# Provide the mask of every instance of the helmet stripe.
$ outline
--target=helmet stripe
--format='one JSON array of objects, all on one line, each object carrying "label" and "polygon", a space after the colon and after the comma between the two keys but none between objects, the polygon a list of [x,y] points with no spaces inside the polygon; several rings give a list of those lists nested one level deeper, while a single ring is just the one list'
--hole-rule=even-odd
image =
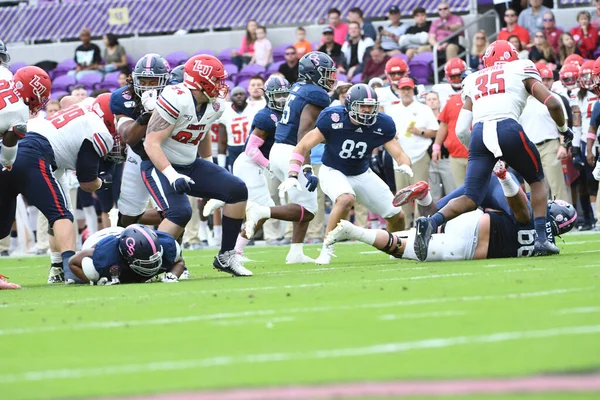
[{"label": "helmet stripe", "polygon": [[152,238],[144,229],[139,229],[140,232],[148,241],[149,242],[152,249],[153,254],[156,254],[157,251],[156,246],[153,239]]},{"label": "helmet stripe", "polygon": [[368,99],[372,99],[372,95],[370,87],[367,85],[365,85],[365,86],[367,93],[367,97]]},{"label": "helmet stripe", "polygon": [[152,58],[152,56],[147,56],[146,59],[146,67],[144,67],[148,70],[152,69],[151,68]]},{"label": "helmet stripe", "polygon": [[283,77],[277,76],[278,79],[280,83],[282,88],[286,87],[285,86],[285,83],[283,79],[281,78]]},{"label": "helmet stripe", "polygon": [[559,228],[562,228],[570,224],[576,220],[578,216],[578,215],[575,211],[575,213],[572,218],[562,223],[558,224]]}]

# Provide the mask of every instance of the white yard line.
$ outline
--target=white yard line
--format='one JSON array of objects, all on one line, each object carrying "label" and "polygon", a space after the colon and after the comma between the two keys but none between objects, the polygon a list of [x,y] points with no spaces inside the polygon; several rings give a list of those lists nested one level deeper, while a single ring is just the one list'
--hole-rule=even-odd
[{"label": "white yard line", "polygon": [[47,332],[98,329],[109,329],[127,327],[134,327],[191,323],[228,319],[233,319],[279,315],[283,315],[338,311],[349,311],[365,309],[377,309],[432,304],[439,304],[455,302],[468,302],[489,301],[509,299],[518,299],[558,295],[595,289],[593,286],[583,288],[568,288],[545,291],[516,293],[504,295],[486,295],[455,297],[427,298],[378,303],[351,305],[300,307],[277,309],[268,309],[223,313],[196,315],[180,317],[168,317],[145,320],[103,321],[79,323],[69,325],[65,324],[32,328],[12,328],[0,330],[0,336],[4,336],[42,333]]},{"label": "white yard line", "polygon": [[257,319],[254,318],[250,319],[241,319],[229,321],[215,321],[211,322],[212,325],[223,326],[239,326],[246,325],[265,324],[267,328],[272,328],[275,323],[286,322],[292,322],[297,318],[290,316],[284,316],[282,317],[269,318]]},{"label": "white yard line", "polygon": [[415,319],[430,318],[447,317],[460,316],[468,314],[464,311],[449,310],[451,311],[433,312],[414,313],[394,314],[388,314],[379,316],[378,319],[382,321],[389,321],[405,319]]},{"label": "white yard line", "polygon": [[600,312],[600,307],[598,306],[589,306],[587,307],[569,308],[557,310],[556,313],[561,315],[578,314],[596,313]]},{"label": "white yard line", "polygon": [[503,332],[496,332],[485,335],[446,337],[391,343],[383,343],[358,347],[325,349],[299,352],[288,352],[242,355],[224,355],[200,359],[159,361],[146,363],[104,366],[87,368],[43,370],[0,375],[0,383],[4,384],[53,380],[62,379],[73,379],[128,374],[152,373],[159,371],[171,371],[253,364],[261,364],[293,361],[334,359],[397,353],[426,349],[440,349],[463,345],[481,345],[514,341],[534,339],[538,341],[547,338],[596,334],[600,333],[600,325],[588,325],[586,326],[562,327],[542,330]]}]

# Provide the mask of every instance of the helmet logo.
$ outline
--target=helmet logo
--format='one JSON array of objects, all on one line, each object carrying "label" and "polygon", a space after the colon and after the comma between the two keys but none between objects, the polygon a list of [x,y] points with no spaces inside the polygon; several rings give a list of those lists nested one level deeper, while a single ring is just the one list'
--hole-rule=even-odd
[{"label": "helmet logo", "polygon": [[320,59],[318,54],[316,53],[314,53],[309,55],[309,59],[312,61],[315,66],[319,66],[320,64]]},{"label": "helmet logo", "polygon": [[202,76],[206,78],[208,78],[212,72],[213,68],[212,66],[202,64],[202,60],[196,60],[194,63],[193,70],[198,72],[200,76]]},{"label": "helmet logo", "polygon": [[510,59],[510,52],[506,51],[505,51],[503,56],[504,58],[504,60],[506,60]]},{"label": "helmet logo", "polygon": [[34,75],[33,79],[31,80],[30,84],[33,88],[34,93],[38,95],[39,96],[43,95],[46,91],[47,90],[45,86],[41,83],[40,78],[38,75]]},{"label": "helmet logo", "polygon": [[127,237],[125,241],[125,245],[127,246],[127,251],[128,255],[133,256],[135,251],[135,239],[131,237]]}]

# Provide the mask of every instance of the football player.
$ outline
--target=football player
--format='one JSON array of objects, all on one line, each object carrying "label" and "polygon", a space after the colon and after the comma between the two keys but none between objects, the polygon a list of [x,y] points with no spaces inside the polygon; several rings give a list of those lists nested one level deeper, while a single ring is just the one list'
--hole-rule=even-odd
[{"label": "football player", "polygon": [[219,120],[219,154],[218,159],[223,160],[222,155],[226,155],[226,165],[218,164],[232,172],[233,163],[242,152],[250,131],[250,126],[252,123],[252,117],[255,113],[248,105],[248,97],[245,89],[238,86],[233,89],[230,94],[232,102],[225,105],[223,113]]},{"label": "football player", "polygon": [[[525,257],[534,255],[534,245],[536,233],[530,203],[520,188],[516,177],[507,172],[503,162],[499,160],[493,172],[497,177],[492,177],[482,204],[484,211],[480,209],[465,213],[445,224],[443,233],[433,233],[425,261],[448,261],[516,257]],[[347,240],[359,240],[397,258],[419,260],[415,251],[415,230],[391,233],[384,230],[370,230],[355,226],[347,221],[343,221],[326,237],[325,242],[329,244]],[[548,239],[554,243],[554,237],[569,232],[575,224],[578,214],[572,205],[560,200],[547,202],[546,228],[548,232]],[[463,194],[465,187],[459,188],[435,204],[424,201],[429,191],[427,182],[420,182],[400,191],[394,201],[397,206],[415,199],[424,208],[423,213],[428,208],[430,212],[442,207],[452,199]]]},{"label": "football player", "polygon": [[165,217],[158,229],[179,239],[192,215],[191,206],[186,194],[202,198],[214,198],[225,202],[222,221],[223,233],[221,248],[213,263],[215,268],[236,276],[251,276],[252,272],[245,268],[234,248],[244,217],[248,192],[245,184],[226,170],[212,162],[210,140],[204,140],[214,122],[221,117],[225,105],[222,99],[226,96],[228,88],[225,82],[227,75],[222,63],[216,57],[201,54],[191,58],[184,64],[184,83],[166,87],[158,98],[157,107],[149,122],[144,147],[147,157],[143,156],[141,168],[142,178],[149,192],[163,212]]},{"label": "football player", "polygon": [[568,144],[572,141],[573,135],[565,120],[560,101],[554,97],[542,83],[538,70],[530,60],[518,60],[518,54],[514,47],[506,41],[499,40],[489,46],[482,59],[485,68],[471,74],[465,78],[463,91],[464,105],[457,122],[457,136],[468,135],[471,125],[473,126],[469,148],[469,162],[465,182],[465,194],[451,201],[431,217],[420,217],[416,222],[417,235],[415,239],[415,251],[419,259],[423,261],[427,258],[429,240],[439,226],[463,213],[474,210],[481,204],[491,177],[491,173],[497,160],[501,157],[528,182],[531,188],[531,201],[535,217],[534,222],[537,235],[535,242],[535,255],[545,255],[558,254],[560,250],[546,238],[546,208],[547,192],[539,152],[533,143],[527,138],[518,122],[519,117],[530,94],[546,105],[560,132],[564,137],[564,143]]},{"label": "football player", "polygon": [[465,61],[457,57],[451,59],[445,64],[444,68],[445,76],[447,83],[441,83],[434,85],[430,90],[438,94],[440,101],[440,111],[444,108],[449,98],[454,95],[461,92],[462,86],[462,74],[466,71],[467,67]]},{"label": "football player", "polygon": [[99,285],[108,285],[146,282],[163,273],[161,280],[166,283],[177,283],[185,267],[180,246],[172,236],[164,232],[154,231],[143,225],[133,224],[126,228],[118,227],[104,229],[89,237],[80,251],[69,260],[69,268],[78,279],[68,283],[87,283]]},{"label": "football player", "polygon": [[[594,159],[592,149],[596,142],[597,138],[597,132],[600,125],[600,101],[597,101],[593,107],[589,129],[586,136],[586,141],[587,161],[589,165],[595,166],[592,172],[593,178],[600,182],[600,159]],[[600,98],[600,56],[594,63],[592,71],[592,77],[594,85],[593,85],[592,89]]]},{"label": "football player", "polygon": [[[311,149],[320,143],[325,142],[322,163],[319,173],[321,189],[334,203],[327,225],[326,234],[335,228],[339,221],[346,218],[357,200],[368,209],[384,218],[390,231],[400,231],[404,229],[405,221],[402,209],[392,206],[393,195],[386,183],[369,168],[370,153],[377,147],[383,146],[398,165],[397,170],[412,177],[409,157],[405,154],[396,138],[395,124],[391,117],[380,112],[376,93],[367,84],[356,84],[349,89],[344,106],[329,107],[322,111],[317,119],[316,128],[309,132],[296,146],[290,160],[288,178],[283,184],[287,187],[294,187],[301,191],[298,175],[302,165],[302,155],[309,153]],[[324,244],[320,255],[315,262],[319,264],[329,264],[333,253],[333,246]]]},{"label": "football player", "polygon": [[112,93],[110,107],[116,117],[118,134],[127,145],[127,159],[124,166],[121,190],[117,205],[119,212],[118,225],[123,227],[139,221],[144,216],[144,222],[156,224],[160,223],[160,218],[154,210],[150,210],[146,216],[145,213],[150,197],[140,176],[141,155],[143,151],[143,143],[149,119],[156,107],[157,98],[171,78],[169,63],[159,54],[151,53],[145,55],[138,60],[132,72],[132,77],[128,85],[119,89]]},{"label": "football player", "polygon": [[4,42],[0,39],[0,80],[12,81],[13,76],[9,64],[11,59],[10,55]]},{"label": "football player", "polygon": [[[289,162],[296,145],[315,126],[319,113],[331,103],[327,92],[335,88],[337,80],[337,70],[332,59],[325,53],[314,51],[304,55],[299,62],[299,81],[293,85],[285,105],[281,118],[277,124],[274,143],[269,156],[269,164],[275,177],[284,183],[288,175]],[[246,233],[250,239],[254,234],[256,225],[261,219],[272,218],[288,221],[293,221],[292,244],[286,259],[286,264],[311,263],[315,261],[303,253],[303,243],[309,223],[317,210],[317,192],[318,178],[313,175],[311,164],[302,165],[302,172],[297,178],[300,186],[308,190],[298,190],[296,186],[287,188],[283,183],[279,186],[280,193],[288,191],[289,201],[287,205],[267,208],[259,207],[249,207],[247,211]],[[309,154],[302,154],[297,158],[303,161]]]},{"label": "football player", "polygon": [[393,57],[386,62],[385,69],[386,76],[389,86],[376,89],[376,91],[381,109],[380,111],[386,113],[386,108],[394,104],[400,103],[400,90],[398,87],[400,80],[405,77],[409,77],[410,70],[408,64],[401,58],[397,57]]}]

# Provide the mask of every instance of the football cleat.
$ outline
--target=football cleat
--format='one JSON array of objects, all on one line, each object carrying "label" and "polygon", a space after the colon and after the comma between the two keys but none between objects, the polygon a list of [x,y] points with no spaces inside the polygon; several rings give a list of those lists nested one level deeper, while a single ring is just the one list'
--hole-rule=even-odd
[{"label": "football cleat", "polygon": [[427,182],[423,181],[419,181],[419,182],[399,190],[396,194],[393,200],[393,204],[395,207],[399,207],[417,199],[424,199],[429,191],[429,186]]},{"label": "football cleat", "polygon": [[7,281],[8,277],[4,276],[1,273],[0,275],[0,290],[20,289],[21,289],[21,286],[17,284],[13,283],[11,283]]},{"label": "football cleat", "polygon": [[188,269],[186,267],[183,272],[179,278],[179,280],[186,280],[190,279],[190,274]]},{"label": "football cleat", "polygon": [[556,255],[560,253],[560,249],[555,245],[547,240],[543,242],[537,240],[534,245],[533,256],[543,256]]},{"label": "football cleat", "polygon": [[433,227],[429,219],[425,217],[421,217],[417,219],[415,226],[416,228],[416,233],[414,243],[414,250],[417,257],[420,261],[425,261],[427,257],[428,250],[428,246],[432,236],[433,231]]},{"label": "football cleat", "polygon": [[324,246],[321,250],[319,257],[315,260],[315,264],[320,265],[329,265],[331,262],[332,257],[335,257],[333,245],[329,246]]},{"label": "football cleat", "polygon": [[62,267],[63,266],[54,266],[58,264],[53,264],[49,270],[49,273],[47,283],[50,284],[63,283],[65,278],[64,277],[64,271]]},{"label": "football cleat", "polygon": [[246,221],[245,225],[246,237],[251,240],[254,235],[256,227],[259,221],[270,217],[270,208],[266,206],[262,206],[249,200],[246,209]]},{"label": "football cleat", "polygon": [[345,220],[341,220],[337,225],[335,229],[328,233],[325,238],[324,243],[326,246],[330,246],[336,243],[348,240],[356,239],[356,226],[349,221]]},{"label": "football cleat", "polygon": [[316,259],[311,259],[313,258],[307,256],[302,253],[296,253],[292,254],[288,253],[286,257],[286,264],[301,264],[314,263]]},{"label": "football cleat", "polygon": [[505,162],[501,160],[498,160],[495,165],[493,169],[493,171],[494,175],[498,177],[500,179],[505,179],[507,171]]},{"label": "football cleat", "polygon": [[237,254],[235,250],[231,250],[222,254],[218,254],[214,259],[213,263],[213,267],[221,271],[229,273],[235,276],[252,276],[253,274],[250,270],[246,269],[238,254]]}]

